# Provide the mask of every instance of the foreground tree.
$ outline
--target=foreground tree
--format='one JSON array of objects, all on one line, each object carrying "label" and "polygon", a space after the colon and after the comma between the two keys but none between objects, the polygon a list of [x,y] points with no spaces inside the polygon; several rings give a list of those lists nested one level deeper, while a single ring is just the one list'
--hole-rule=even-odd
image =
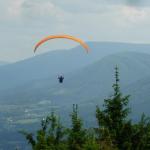
[{"label": "foreground tree", "polygon": [[141,121],[140,119],[139,123],[133,125],[132,140],[132,144],[133,146],[132,145],[133,148],[131,149],[135,150],[133,149],[140,150],[150,150],[150,118],[146,117],[144,113],[141,117]]},{"label": "foreground tree", "polygon": [[73,105],[73,111],[71,115],[71,121],[72,125],[70,129],[68,129],[69,136],[68,137],[68,142],[69,150],[82,150],[84,145],[86,141],[86,131],[87,130],[83,129],[83,125],[81,119],[79,118],[78,111],[78,105]]},{"label": "foreground tree", "polygon": [[32,133],[28,133],[24,131],[20,132],[23,134],[24,134],[28,142],[32,147],[33,150],[62,150],[66,150],[66,145],[64,141],[63,140],[65,133],[65,131],[62,125],[61,125],[59,120],[53,112],[52,112],[50,116],[46,117],[46,119],[43,119],[41,123],[41,129],[37,131],[36,140],[34,137]]},{"label": "foreground tree", "polygon": [[[112,147],[117,147],[120,149],[124,149],[124,145],[127,145],[129,146],[127,141],[124,138],[123,140],[124,135],[124,131],[125,129],[127,133],[128,132],[126,129],[129,124],[130,127],[130,121],[127,121],[127,117],[129,113],[129,108],[127,107],[128,103],[129,96],[122,96],[122,94],[120,91],[119,80],[119,76],[118,67],[116,67],[115,70],[115,82],[113,85],[114,92],[113,96],[109,98],[104,100],[104,108],[102,111],[97,105],[96,112],[96,117],[98,122],[99,128],[98,127],[99,133],[99,139],[101,142],[103,141]],[[128,137],[124,137],[126,138],[128,139]],[[125,150],[127,148],[126,146]],[[129,139],[130,141],[130,138]]]}]

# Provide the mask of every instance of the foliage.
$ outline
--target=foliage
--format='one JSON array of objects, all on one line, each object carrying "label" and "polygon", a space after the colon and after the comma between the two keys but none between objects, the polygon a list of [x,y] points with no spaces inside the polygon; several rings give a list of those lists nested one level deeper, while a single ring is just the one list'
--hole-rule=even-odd
[{"label": "foliage", "polygon": [[127,117],[129,112],[129,108],[127,108],[128,100],[129,96],[122,96],[122,93],[120,92],[119,81],[119,76],[118,67],[116,67],[115,70],[115,83],[113,86],[114,92],[113,96],[109,98],[104,100],[104,106],[103,104],[104,110],[101,110],[97,105],[96,112],[96,116],[98,123],[100,132],[97,133],[101,134],[99,136],[99,140],[105,140],[109,145],[117,147],[121,149],[123,149],[124,142],[126,142],[122,138],[124,135],[124,130],[126,129],[125,127],[127,123]]},{"label": "foliage", "polygon": [[47,117],[41,121],[41,129],[37,131],[36,140],[33,135],[33,134],[25,132],[24,131],[20,133],[24,134],[28,142],[32,147],[33,150],[53,150],[66,149],[65,144],[65,142],[63,140],[65,134],[65,130],[61,124],[59,119],[58,119],[54,113],[53,111],[50,116]]},{"label": "foliage", "polygon": [[84,128],[83,130],[83,125],[81,120],[78,115],[78,107],[77,105],[73,105],[73,111],[71,115],[72,122],[72,126],[71,129],[68,130],[69,135],[68,137],[68,141],[69,149],[74,150],[82,150],[86,140],[86,132]]}]

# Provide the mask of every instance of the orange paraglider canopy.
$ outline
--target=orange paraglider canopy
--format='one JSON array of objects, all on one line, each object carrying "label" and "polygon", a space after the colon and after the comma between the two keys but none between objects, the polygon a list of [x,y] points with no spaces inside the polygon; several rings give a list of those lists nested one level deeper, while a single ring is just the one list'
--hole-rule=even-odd
[{"label": "orange paraglider canopy", "polygon": [[44,38],[35,45],[34,52],[36,52],[37,48],[41,45],[47,41],[52,39],[63,38],[72,40],[81,44],[83,47],[84,49],[85,47],[87,53],[89,51],[89,47],[88,46],[85,42],[78,38],[68,35],[51,35],[49,36]]}]

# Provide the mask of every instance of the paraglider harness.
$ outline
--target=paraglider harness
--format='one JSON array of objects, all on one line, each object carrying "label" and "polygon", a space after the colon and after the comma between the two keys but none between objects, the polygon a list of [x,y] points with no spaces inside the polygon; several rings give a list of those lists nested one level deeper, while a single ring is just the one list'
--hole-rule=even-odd
[{"label": "paraglider harness", "polygon": [[59,83],[63,83],[64,77],[62,76],[58,76],[59,82]]}]

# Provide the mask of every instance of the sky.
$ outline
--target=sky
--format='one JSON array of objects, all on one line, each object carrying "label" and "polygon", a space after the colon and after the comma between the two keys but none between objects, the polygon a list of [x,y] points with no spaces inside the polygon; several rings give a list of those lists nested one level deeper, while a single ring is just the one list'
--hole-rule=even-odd
[{"label": "sky", "polygon": [[[105,41],[118,42],[141,43],[146,43],[150,44],[150,0],[0,0],[0,56],[0,60],[11,62],[19,61],[20,60],[35,56],[33,52],[33,48],[36,43],[42,38],[49,35],[54,34],[67,34],[75,36],[80,38],[86,41]],[[54,40],[42,46],[39,53],[60,49],[68,49],[77,45],[74,42],[65,40]]]}]

